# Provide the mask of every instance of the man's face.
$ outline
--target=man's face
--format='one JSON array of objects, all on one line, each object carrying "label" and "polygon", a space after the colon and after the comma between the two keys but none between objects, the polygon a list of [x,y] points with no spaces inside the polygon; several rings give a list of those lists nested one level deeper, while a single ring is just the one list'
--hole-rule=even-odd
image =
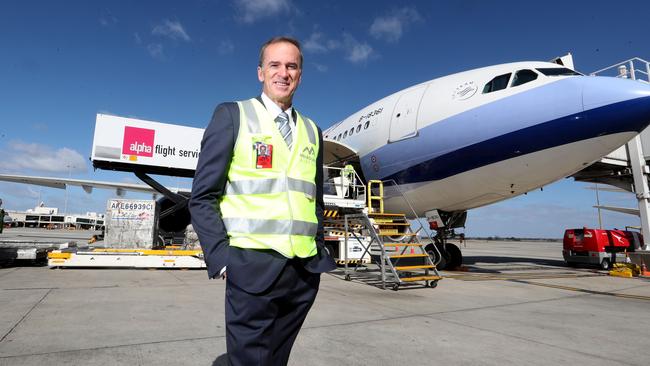
[{"label": "man's face", "polygon": [[265,49],[262,66],[258,68],[258,80],[263,83],[263,91],[266,95],[283,109],[285,109],[291,106],[293,94],[300,82],[301,74],[300,53],[297,47],[290,43],[286,42],[279,42],[268,45]]}]

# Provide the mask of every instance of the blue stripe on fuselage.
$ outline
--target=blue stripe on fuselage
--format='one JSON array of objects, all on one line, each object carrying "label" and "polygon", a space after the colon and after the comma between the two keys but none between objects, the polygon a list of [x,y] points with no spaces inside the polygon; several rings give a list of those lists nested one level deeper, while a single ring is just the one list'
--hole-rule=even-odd
[{"label": "blue stripe on fuselage", "polygon": [[[432,123],[420,128],[417,137],[387,144],[374,151],[372,155],[379,159],[379,176],[389,176],[411,166],[477,143],[535,125],[577,113],[582,112],[582,76],[563,79],[497,100]],[[364,172],[373,170],[371,166],[364,166]],[[545,106],[552,105],[552,108],[541,108],[541,100]],[[450,101],[454,103],[463,103],[463,101]],[[488,95],[479,95],[480,99]],[[422,100],[423,105],[428,100]]]},{"label": "blue stripe on fuselage", "polygon": [[[624,101],[589,110],[568,115],[491,138],[449,152],[443,153],[415,164],[404,164],[398,172],[384,174],[373,174],[370,156],[365,156],[362,160],[364,172],[369,179],[395,180],[400,184],[416,183],[442,179],[490,164],[542,150],[600,136],[623,132],[642,131],[650,121],[650,96]],[[373,153],[379,162],[398,158],[393,151],[390,155],[380,149]],[[420,155],[431,154],[432,148],[423,140],[415,144]],[[415,138],[394,144],[395,145],[415,142]],[[438,139],[444,139],[446,134],[442,133]],[[431,144],[438,144],[432,140]]]}]

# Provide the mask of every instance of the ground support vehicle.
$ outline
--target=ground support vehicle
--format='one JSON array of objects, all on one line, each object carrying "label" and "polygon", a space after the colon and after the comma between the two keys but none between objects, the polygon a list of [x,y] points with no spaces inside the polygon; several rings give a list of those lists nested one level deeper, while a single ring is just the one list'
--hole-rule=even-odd
[{"label": "ground support vehicle", "polygon": [[588,264],[599,265],[602,270],[609,270],[614,262],[626,262],[628,253],[638,251],[643,245],[643,237],[639,232],[626,230],[607,230],[583,228],[581,229],[566,229],[563,241],[563,256],[567,265]]},{"label": "ground support vehicle", "polygon": [[59,250],[53,251],[48,254],[48,266],[55,268],[86,267],[131,268],[176,268],[180,269],[199,268],[204,268],[206,267],[201,250],[176,250],[128,249],[106,248],[96,248],[88,250]]},{"label": "ground support vehicle", "polygon": [[40,265],[46,262],[48,253],[51,251],[77,247],[77,243],[73,241],[44,241],[22,240],[0,240],[0,267],[13,265],[17,263],[26,263]]}]

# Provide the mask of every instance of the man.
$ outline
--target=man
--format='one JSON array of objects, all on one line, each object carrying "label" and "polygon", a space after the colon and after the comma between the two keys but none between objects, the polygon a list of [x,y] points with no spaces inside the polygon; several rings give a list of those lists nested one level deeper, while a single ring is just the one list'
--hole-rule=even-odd
[{"label": "man", "polygon": [[[189,206],[193,225],[199,237],[210,278],[226,277],[226,337],[229,362],[233,365],[285,365],[299,330],[317,294],[321,273],[335,268],[335,264],[323,246],[322,155],[322,133],[313,122],[299,113],[292,105],[293,95],[300,82],[303,62],[299,43],[292,38],[276,37],[262,45],[257,71],[263,95],[244,101],[220,104],[216,109],[202,139],[202,148],[193,183],[192,194]],[[262,149],[268,158],[261,159]]]},{"label": "man", "polygon": [[355,185],[356,185],[355,172],[354,168],[348,161],[344,162],[344,166],[341,176],[345,179],[342,179],[342,184],[345,184],[347,188],[346,188],[344,193],[344,197],[350,197],[354,198]]}]

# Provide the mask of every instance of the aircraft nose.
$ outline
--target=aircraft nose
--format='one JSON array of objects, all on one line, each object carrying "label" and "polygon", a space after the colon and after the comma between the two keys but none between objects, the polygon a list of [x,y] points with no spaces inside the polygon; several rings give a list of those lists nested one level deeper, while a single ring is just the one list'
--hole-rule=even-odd
[{"label": "aircraft nose", "polygon": [[[583,111],[591,123],[608,121],[607,125],[620,132],[625,131],[633,131],[640,132],[650,124],[650,85],[641,81],[608,77],[586,76],[583,78]],[[614,131],[604,131],[605,133]]]}]

